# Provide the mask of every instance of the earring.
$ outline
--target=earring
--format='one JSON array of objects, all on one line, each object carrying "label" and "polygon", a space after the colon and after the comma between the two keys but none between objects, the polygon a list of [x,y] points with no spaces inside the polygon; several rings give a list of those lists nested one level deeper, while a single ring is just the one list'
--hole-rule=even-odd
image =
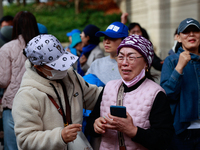
[{"label": "earring", "polygon": [[148,70],[149,72],[148,67],[146,71],[148,72]]}]

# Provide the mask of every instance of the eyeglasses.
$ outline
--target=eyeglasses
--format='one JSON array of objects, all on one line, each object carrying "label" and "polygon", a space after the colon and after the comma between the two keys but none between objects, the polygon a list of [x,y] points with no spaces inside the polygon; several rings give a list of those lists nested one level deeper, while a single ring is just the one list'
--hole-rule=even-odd
[{"label": "eyeglasses", "polygon": [[124,61],[125,58],[127,62],[128,61],[130,63],[134,63],[137,58],[142,58],[143,56],[136,57],[131,55],[130,55],[126,57],[125,57],[122,55],[118,55],[117,58],[120,63]]}]

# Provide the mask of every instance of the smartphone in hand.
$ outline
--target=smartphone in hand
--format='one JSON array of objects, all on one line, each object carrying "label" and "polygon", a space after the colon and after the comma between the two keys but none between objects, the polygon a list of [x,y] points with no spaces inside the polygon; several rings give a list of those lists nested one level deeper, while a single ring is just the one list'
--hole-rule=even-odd
[{"label": "smartphone in hand", "polygon": [[110,114],[114,116],[125,118],[127,118],[126,113],[126,107],[124,106],[117,106],[111,105],[110,108]]}]

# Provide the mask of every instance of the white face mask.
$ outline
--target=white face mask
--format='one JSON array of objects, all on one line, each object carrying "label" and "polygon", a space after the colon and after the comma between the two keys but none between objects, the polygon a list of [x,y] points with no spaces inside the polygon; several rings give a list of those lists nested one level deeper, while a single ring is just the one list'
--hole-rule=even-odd
[{"label": "white face mask", "polygon": [[142,69],[142,70],[139,75],[138,75],[130,81],[128,82],[127,82],[122,79],[122,80],[127,87],[130,87],[134,85],[140,81],[141,79],[145,77],[145,69]]},{"label": "white face mask", "polygon": [[48,79],[52,80],[56,80],[63,79],[67,74],[67,70],[63,71],[53,70],[49,70],[45,68],[42,69],[44,69],[51,72],[52,76],[49,76],[45,74]]}]

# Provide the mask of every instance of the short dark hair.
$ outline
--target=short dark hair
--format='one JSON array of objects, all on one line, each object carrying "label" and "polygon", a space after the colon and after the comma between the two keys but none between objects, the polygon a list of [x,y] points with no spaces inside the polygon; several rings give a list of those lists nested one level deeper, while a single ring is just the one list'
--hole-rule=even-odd
[{"label": "short dark hair", "polygon": [[[99,37],[90,37],[90,39],[88,41],[89,44],[93,44],[97,45],[101,42],[100,41]],[[90,35],[85,35],[88,36]]]},{"label": "short dark hair", "polygon": [[128,25],[129,31],[135,27],[135,26],[139,26],[139,27],[142,32],[142,28],[139,23],[135,22],[131,23]]},{"label": "short dark hair", "polygon": [[94,35],[100,30],[97,26],[96,26],[92,24],[90,24],[86,26],[83,31],[85,34],[85,36],[89,36],[88,44],[89,42],[89,44],[93,44],[98,45],[100,41],[100,38]]},{"label": "short dark hair", "polygon": [[177,27],[174,33],[174,37],[177,33],[178,35],[178,29]]},{"label": "short dark hair", "polygon": [[142,30],[141,29],[142,33],[142,36],[149,40],[150,40],[149,36],[146,30],[147,29],[141,28]]},{"label": "short dark hair", "polygon": [[121,37],[122,41],[127,37]]},{"label": "short dark hair", "polygon": [[8,16],[3,16],[0,20],[0,26],[3,21],[9,22],[7,21],[13,21],[14,17],[13,19],[13,16],[7,15]]},{"label": "short dark hair", "polygon": [[12,39],[17,39],[20,34],[21,34],[25,42],[26,45],[33,37],[34,37],[40,34],[39,33],[39,32],[36,19],[34,15],[31,13],[27,11],[21,11],[17,13],[14,18],[13,23],[13,30]]}]

